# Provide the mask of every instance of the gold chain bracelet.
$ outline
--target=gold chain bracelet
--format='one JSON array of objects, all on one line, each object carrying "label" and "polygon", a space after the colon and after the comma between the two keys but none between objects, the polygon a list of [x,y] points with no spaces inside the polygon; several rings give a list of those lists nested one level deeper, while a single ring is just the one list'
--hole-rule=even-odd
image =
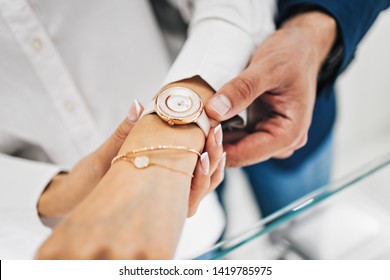
[{"label": "gold chain bracelet", "polygon": [[183,146],[160,145],[158,146],[153,146],[140,148],[132,150],[132,151],[121,154],[113,158],[111,165],[120,160],[123,160],[132,163],[132,165],[138,169],[144,169],[150,166],[156,166],[160,167],[192,177],[193,175],[184,171],[165,165],[151,161],[149,157],[145,155],[137,155],[137,154],[150,152],[157,151],[169,150],[184,151],[194,153],[199,157],[202,155],[197,150]]}]

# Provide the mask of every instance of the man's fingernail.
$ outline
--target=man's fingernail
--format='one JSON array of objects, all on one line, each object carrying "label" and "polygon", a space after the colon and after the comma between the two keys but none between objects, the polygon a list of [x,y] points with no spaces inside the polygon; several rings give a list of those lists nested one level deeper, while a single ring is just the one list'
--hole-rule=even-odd
[{"label": "man's fingernail", "polygon": [[218,170],[221,172],[223,172],[226,164],[226,152],[223,152],[222,156],[218,165]]},{"label": "man's fingernail", "polygon": [[215,140],[217,145],[220,146],[222,145],[223,138],[223,134],[221,124],[220,124],[214,128],[214,132]]},{"label": "man's fingernail", "polygon": [[131,105],[127,116],[129,121],[133,123],[137,122],[140,116],[141,110],[141,106],[137,99],[135,99]]},{"label": "man's fingernail", "polygon": [[230,100],[225,96],[221,94],[218,94],[212,98],[209,102],[209,106],[217,113],[222,117],[224,117],[230,110],[232,106]]},{"label": "man's fingernail", "polygon": [[210,167],[210,165],[209,156],[207,152],[204,152],[201,156],[201,164],[202,170],[205,175],[208,175]]}]

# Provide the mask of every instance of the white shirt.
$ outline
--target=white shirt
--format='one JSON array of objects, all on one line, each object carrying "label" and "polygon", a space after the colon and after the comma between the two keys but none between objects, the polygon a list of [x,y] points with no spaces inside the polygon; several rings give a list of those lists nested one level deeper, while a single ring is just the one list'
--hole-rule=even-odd
[{"label": "white shirt", "polygon": [[[0,259],[31,259],[39,245],[50,233],[50,229],[43,225],[37,214],[36,205],[41,193],[50,180],[62,169],[69,169],[79,160],[102,143],[126,115],[131,102],[135,97],[145,104],[164,83],[199,75],[216,90],[244,69],[254,49],[273,29],[274,0],[213,0],[175,1],[182,14],[190,20],[189,37],[175,62],[171,67],[167,48],[148,2],[141,0],[49,0],[0,0],[0,234]],[[213,193],[204,199],[196,216],[187,220],[176,256],[183,258],[193,257],[213,244],[218,238],[224,226],[224,216]]]}]

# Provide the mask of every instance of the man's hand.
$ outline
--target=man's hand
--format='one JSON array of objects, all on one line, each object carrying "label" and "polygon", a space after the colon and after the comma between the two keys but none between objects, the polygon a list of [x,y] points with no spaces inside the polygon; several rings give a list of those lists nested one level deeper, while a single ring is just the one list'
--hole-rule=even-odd
[{"label": "man's hand", "polygon": [[237,133],[225,133],[224,142],[235,142],[231,144],[226,144],[225,149],[227,153],[227,166],[238,167],[257,163],[270,158],[286,158],[306,143],[308,130],[311,122],[316,93],[317,78],[320,67],[334,43],[337,30],[335,20],[328,15],[320,12],[309,12],[294,17],[286,22],[257,49],[247,69],[240,75],[222,87],[206,105],[207,112],[210,117],[219,121],[227,120],[248,107],[248,129]]}]

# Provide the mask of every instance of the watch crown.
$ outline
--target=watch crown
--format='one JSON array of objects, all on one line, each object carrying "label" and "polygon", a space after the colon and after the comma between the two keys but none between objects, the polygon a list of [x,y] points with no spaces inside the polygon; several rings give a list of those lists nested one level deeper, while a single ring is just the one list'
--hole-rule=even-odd
[{"label": "watch crown", "polygon": [[169,125],[173,126],[175,123],[171,120],[169,120],[168,123]]}]

